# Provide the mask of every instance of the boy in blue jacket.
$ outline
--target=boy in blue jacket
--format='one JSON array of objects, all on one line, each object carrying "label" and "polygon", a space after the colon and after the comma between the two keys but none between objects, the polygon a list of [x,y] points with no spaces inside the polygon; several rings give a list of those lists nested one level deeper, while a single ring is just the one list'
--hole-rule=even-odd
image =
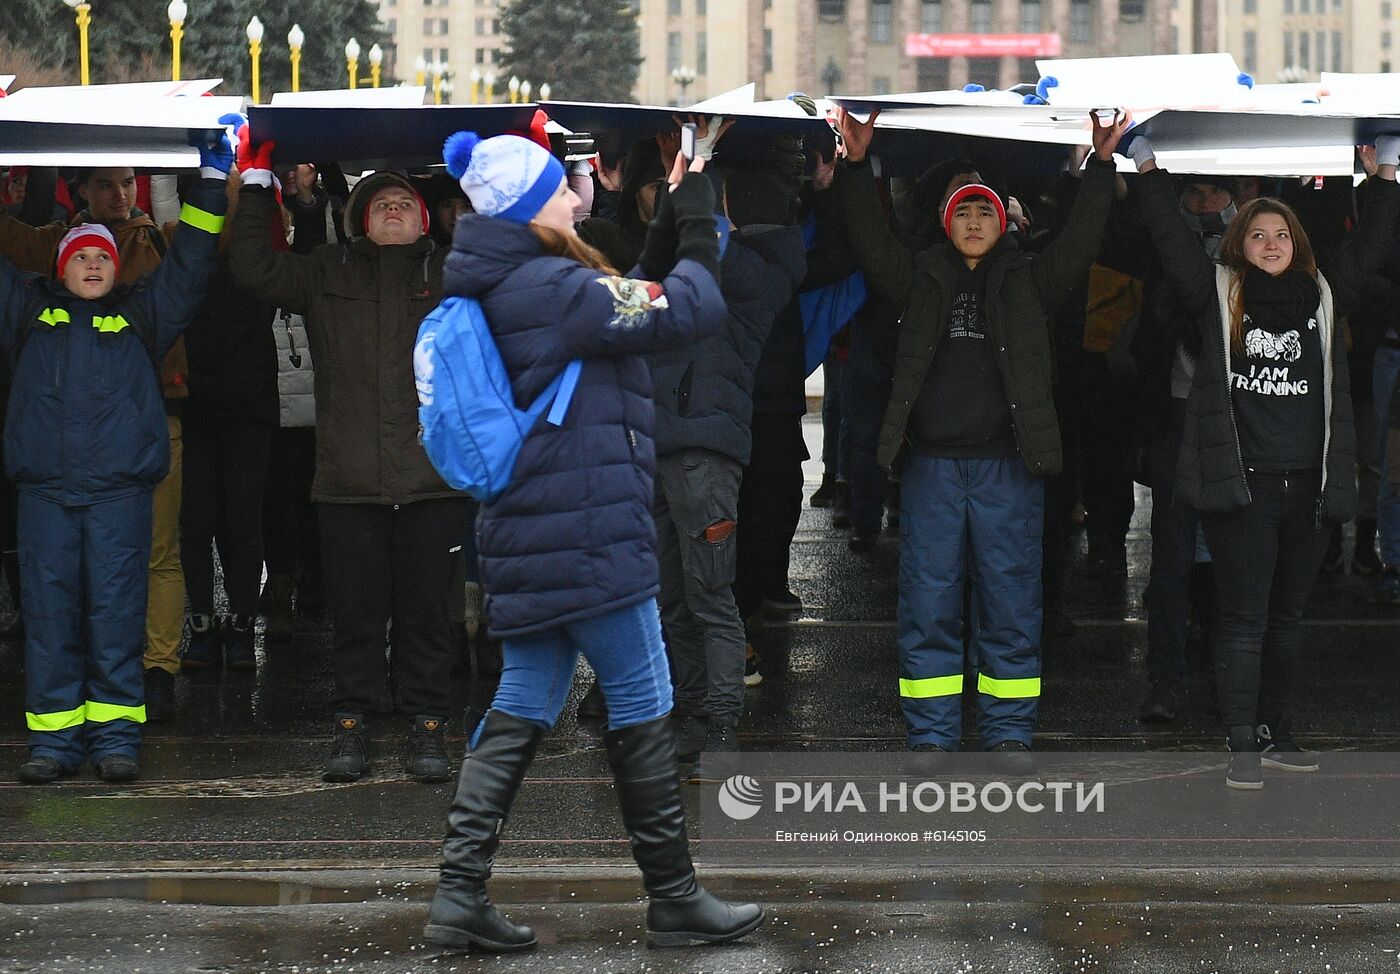
[{"label": "boy in blue jacket", "polygon": [[28,761],[18,770],[22,783],[45,784],[76,772],[87,758],[105,783],[126,782],[139,777],[140,724],[145,720],[142,656],[153,490],[169,470],[170,454],[158,367],[200,306],[216,265],[216,246],[226,207],[225,181],[234,156],[226,139],[218,149],[201,148],[201,177],[181,211],[181,225],[159,270],[131,285],[117,286],[118,250],[110,230],[99,224],[78,224],[61,241],[53,279],[22,272],[0,259],[0,351],[13,376],[4,440],[5,466],[19,493],[19,553],[26,634],[26,721],[30,732]]}]

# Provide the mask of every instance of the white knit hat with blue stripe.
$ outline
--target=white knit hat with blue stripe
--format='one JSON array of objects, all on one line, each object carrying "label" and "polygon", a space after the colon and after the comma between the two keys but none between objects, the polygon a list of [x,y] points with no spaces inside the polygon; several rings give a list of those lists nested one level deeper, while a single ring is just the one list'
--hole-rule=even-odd
[{"label": "white knit hat with blue stripe", "polygon": [[529,139],[514,135],[502,135],[483,140],[475,132],[458,132],[448,138],[444,146],[444,157],[449,173],[459,181],[475,212],[521,224],[529,223],[557,191],[566,177],[562,164],[548,151]]}]

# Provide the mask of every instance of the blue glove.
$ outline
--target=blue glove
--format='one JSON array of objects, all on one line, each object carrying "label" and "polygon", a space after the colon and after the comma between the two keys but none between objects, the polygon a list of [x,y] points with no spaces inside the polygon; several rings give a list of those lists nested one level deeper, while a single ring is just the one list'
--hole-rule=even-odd
[{"label": "blue glove", "polygon": [[201,174],[207,177],[226,178],[235,161],[235,153],[229,135],[225,132],[220,135],[218,143],[212,148],[205,145],[199,145]]}]

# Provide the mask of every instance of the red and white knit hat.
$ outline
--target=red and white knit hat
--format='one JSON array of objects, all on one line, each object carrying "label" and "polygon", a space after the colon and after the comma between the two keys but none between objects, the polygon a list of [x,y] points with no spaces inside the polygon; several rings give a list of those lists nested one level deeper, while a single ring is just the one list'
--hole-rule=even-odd
[{"label": "red and white knit hat", "polygon": [[100,224],[84,223],[73,226],[59,243],[56,272],[61,278],[65,265],[75,252],[86,247],[99,247],[110,255],[115,269],[119,270],[119,258],[115,238],[108,228]]},{"label": "red and white knit hat", "polygon": [[989,186],[979,183],[972,183],[959,188],[949,197],[942,216],[945,235],[951,238],[951,223],[953,215],[959,204],[971,198],[985,198],[998,214],[1000,232],[1005,234],[1007,226],[1007,218],[1005,206],[995,191]]}]

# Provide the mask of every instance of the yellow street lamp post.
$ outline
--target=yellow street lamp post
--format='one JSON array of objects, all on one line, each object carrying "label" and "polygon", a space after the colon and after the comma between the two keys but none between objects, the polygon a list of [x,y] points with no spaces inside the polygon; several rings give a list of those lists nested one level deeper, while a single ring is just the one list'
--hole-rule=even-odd
[{"label": "yellow street lamp post", "polygon": [[305,35],[299,24],[294,24],[287,35],[290,54],[291,72],[291,90],[297,93],[300,89],[300,65]]},{"label": "yellow street lamp post", "polygon": [[551,87],[547,82],[541,84],[539,90],[539,94],[541,102],[547,102],[550,100],[551,92]]},{"label": "yellow street lamp post", "polygon": [[521,84],[520,80],[517,76],[512,76],[507,85],[511,105],[519,102],[519,95]]},{"label": "yellow street lamp post", "polygon": [[371,69],[371,83],[373,88],[379,88],[381,80],[381,69],[383,58],[383,52],[381,47],[376,43],[370,49],[368,53],[368,57]]},{"label": "yellow street lamp post", "polygon": [[75,11],[75,20],[79,33],[80,81],[82,85],[90,84],[89,63],[89,49],[88,32],[91,21],[91,4],[85,0],[63,0],[66,4]]},{"label": "yellow street lamp post", "polygon": [[253,103],[257,104],[261,102],[260,91],[260,62],[261,44],[264,34],[264,25],[255,14],[248,24],[246,30],[251,61],[251,92]]},{"label": "yellow street lamp post", "polygon": [[520,91],[520,103],[528,103],[530,100],[530,96],[533,85],[527,80],[521,82]]},{"label": "yellow street lamp post", "polygon": [[427,63],[421,55],[416,58],[414,63],[415,75],[415,84],[420,87],[424,86],[426,82]]},{"label": "yellow street lamp post", "polygon": [[172,45],[172,81],[177,82],[181,80],[181,43],[183,35],[183,25],[187,15],[187,4],[182,0],[171,0],[167,10],[170,27],[170,34]]},{"label": "yellow street lamp post", "polygon": [[435,60],[432,67],[433,79],[433,88],[434,104],[438,105],[442,104],[442,89],[443,77],[447,70],[447,64],[440,60]]},{"label": "yellow street lamp post", "polygon": [[480,95],[480,88],[482,77],[479,68],[473,67],[469,73],[469,77],[471,86],[470,91],[470,103],[474,105],[479,103]]},{"label": "yellow street lamp post", "polygon": [[494,86],[497,79],[494,71],[488,71],[483,78],[485,103],[492,104],[494,100]]},{"label": "yellow street lamp post", "polygon": [[349,83],[349,88],[353,90],[358,88],[359,58],[361,51],[358,41],[353,37],[346,43],[344,51],[347,64]]}]

